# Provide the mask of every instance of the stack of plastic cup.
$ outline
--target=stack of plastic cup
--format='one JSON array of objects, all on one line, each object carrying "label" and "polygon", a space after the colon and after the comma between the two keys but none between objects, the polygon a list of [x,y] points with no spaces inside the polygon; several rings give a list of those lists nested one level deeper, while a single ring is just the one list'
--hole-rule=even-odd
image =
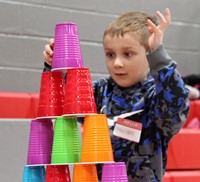
[{"label": "stack of plastic cup", "polygon": [[52,71],[60,70],[65,72],[68,69],[72,68],[83,67],[83,63],[81,50],[78,32],[77,24],[70,22],[66,22],[62,23],[56,24],[55,32],[55,36],[54,51],[52,65]]},{"label": "stack of plastic cup", "polygon": [[127,172],[125,163],[123,162],[117,162],[113,163],[107,163],[103,164],[102,173],[102,175],[101,182],[128,182]]},{"label": "stack of plastic cup", "polygon": [[26,166],[24,167],[23,176],[23,182],[44,182],[45,180],[45,170],[44,166]]},{"label": "stack of plastic cup", "polygon": [[79,134],[77,122],[75,118],[66,118],[60,117],[55,120],[54,135],[52,151],[52,156],[51,163],[54,164],[58,164],[75,163],[80,162],[80,159],[81,147]]},{"label": "stack of plastic cup", "polygon": [[111,145],[111,141],[109,133],[108,125],[106,115],[104,114],[100,114],[96,115],[90,115],[85,117],[84,120],[84,129],[82,146],[81,161],[82,162],[92,162],[97,163],[112,162],[114,161],[113,157],[113,153]]},{"label": "stack of plastic cup", "polygon": [[46,167],[46,177],[45,182],[71,182],[70,173],[68,165],[51,165]]},{"label": "stack of plastic cup", "polygon": [[95,164],[75,164],[74,167],[73,178],[73,182],[98,182],[98,179],[97,172]]},{"label": "stack of plastic cup", "polygon": [[63,111],[64,95],[64,82],[63,73],[59,72],[43,72],[42,75],[41,79],[41,83],[39,99],[39,103],[38,107],[37,118],[55,118],[61,115],[62,115]]},{"label": "stack of plastic cup", "polygon": [[63,116],[71,116],[69,115],[77,116],[81,116],[98,113],[97,112],[94,97],[92,85],[92,81],[89,69],[87,68],[74,68],[76,69],[72,69],[68,70],[66,83],[65,88],[65,96],[63,112]]},{"label": "stack of plastic cup", "polygon": [[44,164],[50,164],[51,162],[52,145],[53,141],[53,124],[51,120],[49,119],[45,119],[41,120],[31,120],[30,129],[29,144],[28,148],[27,165]]}]

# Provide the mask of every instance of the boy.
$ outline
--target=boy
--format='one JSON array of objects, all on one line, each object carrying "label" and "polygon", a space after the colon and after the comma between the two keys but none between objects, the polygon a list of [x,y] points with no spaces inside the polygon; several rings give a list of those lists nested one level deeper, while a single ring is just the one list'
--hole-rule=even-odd
[{"label": "boy", "polygon": [[[121,114],[141,110],[142,112],[126,118],[131,121],[142,125],[141,133],[139,140],[135,142],[114,136],[113,131],[116,126],[116,123],[111,124],[110,131],[115,161],[125,161],[127,168],[128,182],[161,182],[166,168],[167,160],[167,152],[168,144],[171,139],[182,127],[187,116],[189,104],[188,97],[188,91],[185,87],[182,79],[176,68],[176,64],[166,52],[162,44],[164,32],[170,23],[170,11],[168,8],[165,10],[166,16],[159,12],[156,13],[161,23],[157,25],[156,18],[141,12],[129,12],[124,14],[112,22],[107,28],[104,33],[103,42],[104,49],[107,68],[110,74],[109,78],[102,79],[95,81],[93,87],[98,113],[104,113],[110,119]],[[49,44],[45,45],[44,57],[46,66],[45,70],[49,70],[52,60],[54,39],[51,39]]]}]

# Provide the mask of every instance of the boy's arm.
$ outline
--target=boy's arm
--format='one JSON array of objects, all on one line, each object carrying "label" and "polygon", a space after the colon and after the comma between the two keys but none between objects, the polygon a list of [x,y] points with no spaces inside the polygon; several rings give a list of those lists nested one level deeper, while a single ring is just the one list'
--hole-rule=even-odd
[{"label": "boy's arm", "polygon": [[179,73],[176,68],[177,67],[176,62],[172,60],[165,50],[162,45],[155,50],[146,56],[149,62],[150,70],[151,74],[155,80],[156,84],[155,93],[155,98],[156,106],[154,112],[155,116],[155,121],[158,127],[162,130],[164,135],[170,140],[172,136],[178,132],[181,128],[186,120],[189,108],[188,89],[185,88],[185,85]]}]

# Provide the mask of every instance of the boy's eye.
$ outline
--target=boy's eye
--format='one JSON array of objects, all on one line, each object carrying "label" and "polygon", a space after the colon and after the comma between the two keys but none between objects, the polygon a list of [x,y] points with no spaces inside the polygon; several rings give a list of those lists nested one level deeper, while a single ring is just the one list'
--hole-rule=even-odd
[{"label": "boy's eye", "polygon": [[126,52],[125,51],[124,56],[129,57],[133,55],[133,53],[131,52]]},{"label": "boy's eye", "polygon": [[108,52],[107,51],[106,56],[111,58],[114,57],[114,53],[110,52]]}]

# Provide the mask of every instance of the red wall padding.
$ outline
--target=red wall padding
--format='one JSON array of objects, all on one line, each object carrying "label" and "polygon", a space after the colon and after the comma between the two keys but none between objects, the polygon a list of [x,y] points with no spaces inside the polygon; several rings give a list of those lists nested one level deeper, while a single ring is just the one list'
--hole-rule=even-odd
[{"label": "red wall padding", "polygon": [[180,131],[172,140],[169,145],[168,154],[168,158],[167,169],[173,170],[182,169],[200,169],[200,130],[198,129],[188,129],[184,128],[180,130]]},{"label": "red wall padding", "polygon": [[163,182],[200,182],[200,170],[196,170],[192,171],[167,171],[165,174]]},{"label": "red wall padding", "polygon": [[0,118],[35,118],[37,114],[37,110],[39,98],[39,94],[37,93],[22,93],[4,92],[0,92]]}]

